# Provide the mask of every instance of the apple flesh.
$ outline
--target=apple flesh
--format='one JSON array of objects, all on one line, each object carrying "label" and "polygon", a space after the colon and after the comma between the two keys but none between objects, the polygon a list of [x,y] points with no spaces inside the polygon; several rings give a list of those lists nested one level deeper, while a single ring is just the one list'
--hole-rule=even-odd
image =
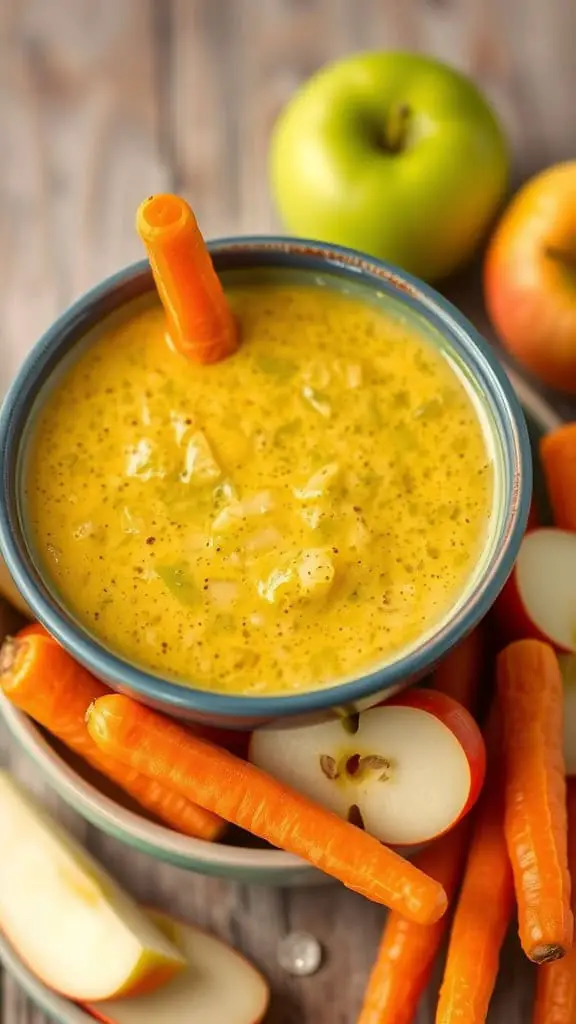
[{"label": "apple flesh", "polygon": [[166,982],[185,967],[185,960],[175,945],[166,938],[92,858],[5,772],[0,772],[0,823],[2,846],[0,861],[0,927],[26,964],[49,987],[75,1001],[99,1000],[136,991],[148,991]]},{"label": "apple flesh", "polygon": [[495,614],[507,640],[527,638],[536,638],[552,644],[558,651],[571,652],[576,650],[576,534],[554,528],[538,528],[527,533],[523,539],[514,569],[495,606]]},{"label": "apple flesh", "polygon": [[428,841],[450,829],[473,805],[482,787],[485,770],[485,749],[480,730],[471,715],[452,698],[431,690],[413,690],[359,715],[357,732],[351,735],[340,721],[335,720],[293,728],[264,728],[253,732],[249,752],[251,761],[288,785],[361,827],[383,842],[396,846],[415,845]]},{"label": "apple flesh", "polygon": [[150,911],[150,917],[155,926],[166,934],[180,949],[189,965],[183,972],[156,992],[143,996],[90,1004],[85,1007],[97,1018],[107,1024],[256,1024],[265,1017],[269,1000],[269,990],[265,979],[241,954],[213,936],[191,925],[179,922],[168,915]]},{"label": "apple flesh", "polygon": [[280,216],[291,234],[349,246],[387,260],[430,282],[447,276],[472,256],[507,188],[509,160],[508,147],[494,112],[470,79],[440,61],[415,53],[371,52],[352,55],[319,70],[290,100],[276,122],[270,149],[270,173],[272,189]]},{"label": "apple flesh", "polygon": [[572,393],[576,393],[576,160],[552,167],[530,180],[515,196],[503,215],[494,233],[486,257],[484,279],[486,304],[493,324],[502,342],[519,363],[547,384]]}]

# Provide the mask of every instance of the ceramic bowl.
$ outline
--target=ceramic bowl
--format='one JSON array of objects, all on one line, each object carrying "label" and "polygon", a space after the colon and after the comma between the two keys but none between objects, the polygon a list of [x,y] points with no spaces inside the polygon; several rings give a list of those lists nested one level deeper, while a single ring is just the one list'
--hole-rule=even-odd
[{"label": "ceramic bowl", "polygon": [[147,263],[132,265],[96,287],[67,310],[37,343],[7,395],[0,419],[0,548],[19,589],[37,617],[79,661],[114,688],[178,716],[234,728],[248,728],[267,722],[310,716],[336,709],[351,711],[373,704],[426,674],[448,649],[468,632],[490,608],[510,573],[527,519],[531,488],[530,448],[524,418],[512,388],[495,354],[459,312],[433,290],[391,266],[348,249],[299,240],[263,237],[231,239],[210,244],[217,272],[281,270],[286,276],[300,270],[316,285],[329,282],[342,290],[360,285],[370,291],[370,301],[394,304],[401,315],[411,321],[437,345],[447,351],[468,380],[494,454],[496,502],[489,539],[466,591],[442,623],[402,656],[359,677],[296,695],[263,697],[229,696],[185,686],[163,679],[119,658],[95,639],[68,613],[35,561],[27,535],[22,483],[25,454],[35,418],[64,359],[71,358],[87,334],[118,308],[154,289]]}]

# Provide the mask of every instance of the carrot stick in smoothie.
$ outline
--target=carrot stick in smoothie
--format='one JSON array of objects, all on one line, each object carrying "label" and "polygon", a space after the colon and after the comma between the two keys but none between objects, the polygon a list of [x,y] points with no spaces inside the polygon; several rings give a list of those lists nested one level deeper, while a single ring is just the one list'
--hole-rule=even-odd
[{"label": "carrot stick in smoothie", "polygon": [[206,364],[220,361],[233,353],[238,345],[238,328],[191,208],[182,197],[170,194],[157,194],[143,201],[137,211],[136,226],[138,233],[146,248],[157,290],[166,314],[169,338],[176,349],[183,355],[198,363]]},{"label": "carrot stick in smoothie", "polygon": [[369,899],[401,911],[407,917],[423,923],[434,923],[446,910],[447,900],[443,886],[370,835],[245,761],[191,734],[174,721],[122,695],[114,694],[97,700],[88,711],[87,722],[90,734],[105,755],[122,760],[128,765],[277,847],[300,856]]},{"label": "carrot stick in smoothie", "polygon": [[224,826],[222,819],[199,807],[179,794],[102,753],[89,735],[85,722],[86,710],[95,699],[111,691],[73,659],[38,623],[23,629],[23,634],[5,642],[0,652],[0,688],[10,701],[100,772],[119,786],[143,807],[170,827],[190,836],[214,840],[222,833]]}]

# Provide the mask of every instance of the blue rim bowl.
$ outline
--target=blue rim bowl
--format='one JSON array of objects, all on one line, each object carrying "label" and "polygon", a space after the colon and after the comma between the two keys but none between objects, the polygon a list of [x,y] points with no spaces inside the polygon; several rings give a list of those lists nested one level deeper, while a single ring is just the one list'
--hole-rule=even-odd
[{"label": "blue rim bowl", "polygon": [[225,695],[167,681],[119,658],[89,635],[59,603],[34,561],[26,533],[22,494],[23,458],[32,419],[47,390],[46,384],[70,350],[106,317],[125,304],[154,290],[147,262],[133,264],[93,288],[63,313],[35,345],[9,390],[0,415],[0,550],[19,589],[38,619],[81,662],[112,687],[178,716],[228,727],[251,728],[260,723],[306,717],[340,707],[350,711],[374,703],[427,674],[445,653],[475,626],[491,607],[512,569],[527,521],[532,481],[530,445],[523,413],[507,376],[495,353],[457,309],[432,289],[397,268],[350,249],[299,239],[255,236],[218,240],[209,244],[217,272],[278,269],[307,271],[312,282],[327,275],[341,287],[361,285],[380,298],[391,299],[439,339],[469,382],[485,425],[497,468],[497,498],[491,537],[479,575],[445,621],[402,656],[357,678],[295,695],[260,697]]}]

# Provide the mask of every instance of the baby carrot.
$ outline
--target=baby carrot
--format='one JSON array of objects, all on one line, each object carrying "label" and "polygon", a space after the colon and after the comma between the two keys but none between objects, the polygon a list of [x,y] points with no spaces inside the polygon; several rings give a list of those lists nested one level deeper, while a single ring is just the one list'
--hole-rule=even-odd
[{"label": "baby carrot", "polygon": [[501,783],[499,740],[494,711],[489,722],[487,740],[489,769],[486,783],[476,812],[468,857],[461,890],[453,921],[443,979],[436,1014],[436,1024],[484,1024],[498,971],[500,950],[512,916],[514,903],[513,877],[504,835],[504,796]]},{"label": "baby carrot", "polygon": [[166,314],[169,339],[180,353],[197,362],[206,364],[219,361],[232,354],[238,346],[237,326],[192,210],[185,200],[178,196],[169,194],[158,194],[145,199],[138,209],[136,219],[137,230],[146,248],[157,290]]},{"label": "baby carrot", "polygon": [[555,527],[576,532],[576,423],[567,423],[542,438],[540,442],[540,456],[548,491]]},{"label": "baby carrot", "polygon": [[486,659],[485,631],[482,623],[448,653],[432,674],[432,684],[433,688],[447,694],[470,710],[476,705]]},{"label": "baby carrot", "polygon": [[[542,965],[537,971],[536,990],[533,1024],[576,1024],[576,945],[574,944],[565,957],[552,963]],[[568,859],[573,888],[573,906],[576,886],[576,779],[570,777],[567,782],[568,850]]]},{"label": "baby carrot", "polygon": [[[418,1004],[429,981],[436,957],[449,923],[448,914],[433,925],[421,925],[407,920],[394,910],[388,916],[366,991],[358,1024],[410,1024],[416,1015]],[[479,684],[485,659],[485,637],[481,625],[455,648],[436,669],[432,681],[434,688],[458,700],[472,713],[476,710]],[[470,818],[466,818],[455,828],[428,846],[413,858],[413,863],[442,884],[450,902],[455,896],[460,880],[470,836]]]},{"label": "baby carrot", "polygon": [[80,665],[38,625],[35,633],[26,627],[23,635],[5,642],[0,652],[0,686],[8,699],[95,768],[122,788],[144,808],[171,827],[185,834],[210,840],[216,839],[224,829],[222,820],[160,783],[150,781],[146,776],[103,754],[91,738],[85,724],[86,710],[94,700],[109,693],[109,689]]},{"label": "baby carrot", "polygon": [[[367,987],[361,1012],[357,1024],[411,1024],[415,1017],[420,999],[429,982],[435,959],[448,926],[448,915],[431,925],[423,925],[409,920],[393,910],[388,916],[384,929],[377,956]],[[454,898],[459,882],[468,844],[470,819],[466,818],[456,827],[415,856],[412,863],[442,884],[449,900]]]},{"label": "baby carrot", "polygon": [[573,917],[570,904],[570,882],[567,859],[567,827],[565,771],[563,749],[563,692],[561,675],[556,655],[550,646],[538,640],[520,640],[505,648],[497,658],[497,683],[504,729],[505,793],[505,834],[514,876],[521,944],[527,956],[538,964],[564,956],[573,943]]},{"label": "baby carrot", "polygon": [[189,733],[174,721],[124,696],[118,694],[101,698],[88,710],[87,721],[90,734],[107,755],[121,759],[135,769],[191,798],[234,824],[287,851],[298,855],[366,897],[400,911],[414,920],[429,924],[439,919],[446,909],[446,896],[440,884],[363,831],[266,774],[255,766]]}]

